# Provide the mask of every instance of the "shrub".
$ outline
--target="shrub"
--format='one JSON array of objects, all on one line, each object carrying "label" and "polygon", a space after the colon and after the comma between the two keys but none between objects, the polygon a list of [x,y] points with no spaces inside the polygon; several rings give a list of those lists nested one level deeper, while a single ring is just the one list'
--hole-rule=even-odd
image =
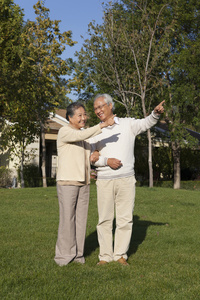
[{"label": "shrub", "polygon": [[[28,165],[24,165],[24,173],[23,171],[24,179],[24,183],[25,187],[41,187],[42,185],[42,180],[40,174],[39,167],[37,165],[33,164],[26,164]],[[20,170],[19,168],[18,170],[18,175],[19,181],[21,181]]]},{"label": "shrub", "polygon": [[56,178],[47,177],[47,184],[48,188],[50,186],[56,186]]},{"label": "shrub", "polygon": [[[192,190],[200,190],[200,181],[196,180],[189,180],[187,181],[181,181],[181,189]],[[166,181],[162,180],[164,181],[159,180],[161,181],[154,181],[154,187],[172,188],[173,188],[173,182],[172,180]],[[148,186],[149,184],[148,180],[144,181],[140,181],[138,180],[136,184],[137,187]]]},{"label": "shrub", "polygon": [[[24,183],[25,187],[42,187],[43,185],[42,183],[42,179],[39,167],[37,165],[33,164],[28,164],[24,166]],[[56,179],[54,178],[47,177],[47,186],[55,186],[56,184]],[[21,181],[20,170],[19,168],[18,170],[18,175],[19,181]]]},{"label": "shrub", "polygon": [[11,186],[12,184],[11,174],[11,170],[10,170],[7,168],[3,166],[1,167],[0,168],[0,187],[4,187]]}]

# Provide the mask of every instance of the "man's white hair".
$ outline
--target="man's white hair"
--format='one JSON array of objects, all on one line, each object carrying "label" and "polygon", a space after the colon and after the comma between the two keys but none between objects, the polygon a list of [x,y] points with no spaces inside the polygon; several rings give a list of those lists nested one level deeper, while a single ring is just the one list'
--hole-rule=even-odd
[{"label": "man's white hair", "polygon": [[97,94],[94,99],[94,103],[98,98],[102,97],[109,106],[110,102],[112,105],[112,110],[114,110],[114,106],[115,108],[114,103],[114,102],[111,96],[110,95],[105,93],[106,94]]}]

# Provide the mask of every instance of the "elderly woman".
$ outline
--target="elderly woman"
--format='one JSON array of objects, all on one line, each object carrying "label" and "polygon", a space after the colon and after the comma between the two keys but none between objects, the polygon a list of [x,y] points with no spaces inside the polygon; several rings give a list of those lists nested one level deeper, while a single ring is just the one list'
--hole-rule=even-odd
[{"label": "elderly woman", "polygon": [[57,141],[58,160],[57,181],[57,190],[59,205],[59,222],[58,235],[54,261],[61,266],[66,265],[72,261],[83,263],[85,262],[84,255],[83,257],[86,228],[89,200],[90,166],[89,158],[90,156],[90,145],[85,140],[100,133],[102,128],[114,124],[114,120],[113,117],[107,121],[87,129],[81,130],[85,125],[87,120],[86,112],[84,106],[80,103],[74,102],[67,107],[67,111],[66,118],[70,123],[59,130]]}]

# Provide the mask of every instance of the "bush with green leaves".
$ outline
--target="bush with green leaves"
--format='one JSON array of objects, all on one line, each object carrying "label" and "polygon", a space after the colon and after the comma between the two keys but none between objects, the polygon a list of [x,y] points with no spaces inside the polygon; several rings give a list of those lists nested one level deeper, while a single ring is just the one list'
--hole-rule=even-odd
[{"label": "bush with green leaves", "polygon": [[[24,175],[24,183],[25,187],[42,187],[42,179],[40,170],[38,166],[34,164],[26,164],[24,167],[23,173]],[[47,186],[55,186],[56,184],[56,180],[57,179],[48,177],[47,180]],[[18,176],[19,182],[21,178],[20,175],[20,167],[18,170]]]},{"label": "bush with green leaves", "polygon": [[11,172],[12,171],[7,168],[3,166],[1,167],[0,168],[0,187],[7,187],[12,185]]},{"label": "bush with green leaves", "polygon": [[[24,166],[23,174],[24,176],[24,183],[25,187],[41,187],[42,185],[41,175],[38,166],[34,164],[27,164],[25,165]],[[18,169],[18,175],[19,181],[21,180],[20,171],[20,169]]]}]

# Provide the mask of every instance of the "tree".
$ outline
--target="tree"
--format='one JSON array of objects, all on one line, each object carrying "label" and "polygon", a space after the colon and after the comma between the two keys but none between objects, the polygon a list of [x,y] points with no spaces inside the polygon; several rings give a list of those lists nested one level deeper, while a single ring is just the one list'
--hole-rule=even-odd
[{"label": "tree", "polygon": [[199,121],[199,100],[200,96],[199,91],[199,58],[200,38],[199,34],[200,14],[200,6],[199,1],[194,0],[192,1],[179,1],[176,10],[174,10],[174,18],[177,20],[175,29],[171,43],[171,53],[168,66],[165,71],[166,77],[166,83],[165,87],[167,107],[166,121],[168,125],[170,133],[171,144],[174,161],[174,189],[180,189],[181,174],[180,155],[182,149],[188,147],[193,148],[198,146],[198,141],[191,137],[187,130],[187,128],[198,130],[200,122]]},{"label": "tree", "polygon": [[[172,20],[168,18],[167,6],[165,3],[155,4],[150,0],[148,4],[143,1],[116,1],[112,4],[105,5],[104,23],[100,26],[91,23],[88,31],[90,39],[85,40],[84,46],[78,55],[79,64],[76,68],[76,73],[75,82],[79,92],[83,86],[83,81],[79,80],[83,77],[86,87],[90,79],[91,83],[85,90],[94,89],[103,90],[110,93],[113,97],[115,101],[123,105],[126,109],[127,116],[146,117],[149,113],[155,103],[153,103],[153,97],[162,83],[163,79],[163,74],[162,69],[168,58],[167,54],[169,51],[169,38],[172,26]],[[151,133],[148,129],[149,175],[149,186],[153,187],[152,149],[151,138]]]},{"label": "tree", "polygon": [[[192,89],[188,88],[193,81],[187,79],[187,74],[194,68],[198,75],[198,68],[189,64],[190,48],[193,52],[193,58],[198,59],[198,52],[199,4],[197,0],[189,1],[142,1],[122,0],[105,5],[104,22],[101,26],[91,23],[88,30],[89,38],[85,40],[84,46],[78,54],[78,62],[75,71],[74,83],[79,93],[83,88],[87,92],[105,91],[111,94],[117,102],[122,104],[126,109],[126,114],[141,117],[141,111],[145,117],[160,99],[166,99],[166,119],[169,126],[174,163],[174,181],[180,181],[176,174],[180,172],[179,156],[181,147],[186,144],[187,138],[187,145],[193,146],[192,140],[185,129],[186,125],[197,123],[199,93],[197,79]],[[149,154],[149,186],[153,186],[153,180],[151,134],[148,130]],[[180,63],[185,56],[185,65]],[[194,55],[194,43],[197,47]],[[187,94],[185,91],[187,85]],[[182,81],[183,75],[185,79]]]},{"label": "tree", "polygon": [[[34,7],[36,16],[36,21],[34,22],[29,21],[26,25],[26,29],[22,36],[27,53],[28,54],[22,57],[22,67],[25,71],[29,70],[28,75],[28,79],[26,83],[26,92],[30,95],[32,103],[32,111],[34,111],[34,115],[37,123],[39,124],[41,133],[42,155],[42,164],[43,186],[46,187],[46,168],[45,161],[46,163],[45,130],[45,122],[49,115],[59,104],[60,99],[64,98],[67,92],[66,82],[61,76],[71,73],[67,62],[60,57],[67,45],[72,46],[76,43],[71,40],[71,31],[67,31],[63,33],[60,33],[59,26],[60,21],[51,21],[49,18],[49,9],[45,8],[43,1],[38,1]],[[22,94],[24,91],[22,88]]]},{"label": "tree", "polygon": [[21,47],[20,38],[23,25],[23,14],[19,7],[13,3],[13,0],[5,0],[0,2],[0,117],[8,116],[16,112],[16,107],[15,105],[16,101],[17,88],[16,80],[18,76],[18,70],[20,63],[20,59],[19,52]]},{"label": "tree", "polygon": [[[9,74],[5,66],[2,67],[8,81],[7,87],[11,84],[9,95],[2,86],[2,94],[4,113],[3,118],[7,119],[13,124],[12,131],[15,135],[24,152],[26,146],[38,132],[40,129],[42,144],[42,163],[43,185],[45,188],[46,184],[45,151],[45,122],[50,114],[59,104],[67,99],[66,95],[69,91],[66,81],[63,76],[71,73],[68,61],[61,58],[62,53],[64,52],[67,46],[72,46],[76,43],[71,40],[71,31],[60,32],[59,27],[60,21],[52,21],[49,17],[49,9],[44,7],[44,1],[38,1],[34,7],[36,15],[36,21],[29,21],[25,24],[19,23],[18,34],[16,41],[14,38],[16,45],[15,55],[11,64]],[[10,5],[12,9],[19,10],[19,7],[14,5],[12,1]],[[7,64],[9,63],[9,57],[3,55]],[[12,42],[12,38],[14,35],[14,28],[12,28],[13,33],[10,37]],[[3,3],[6,11],[7,3]],[[5,52],[9,53],[9,46]],[[6,29],[4,31],[6,36]],[[21,156],[23,159],[23,152]],[[12,72],[13,68],[15,72]]]},{"label": "tree", "polygon": [[25,151],[27,144],[31,143],[37,133],[37,129],[27,106],[28,98],[25,102],[20,93],[20,86],[26,77],[24,73],[21,72],[21,55],[23,51],[21,36],[23,29],[23,14],[19,6],[14,4],[12,0],[6,0],[0,2],[0,37],[1,35],[0,44],[0,108],[1,116],[0,114],[1,126],[1,144],[3,148],[2,151],[9,150],[10,156],[18,156],[20,162],[21,180],[21,186],[24,187],[23,174],[23,168],[25,157]]},{"label": "tree", "polygon": [[[24,167],[25,161],[29,160],[30,158],[35,156],[35,155],[34,151],[26,151],[27,146],[33,142],[34,142],[36,134],[35,123],[31,128],[29,120],[26,123],[22,124],[21,122],[11,123],[4,123],[4,127],[2,128],[1,137],[1,144],[4,150],[6,150],[9,154],[11,160],[12,158],[12,160],[17,157],[19,159],[20,171],[21,188],[25,188],[24,181]],[[9,139],[6,138],[9,137]]]},{"label": "tree", "polygon": [[46,159],[45,146],[45,132],[44,125],[50,111],[54,110],[57,105],[59,104],[58,99],[67,92],[66,88],[63,84],[63,80],[61,76],[68,74],[70,69],[66,61],[61,58],[61,56],[67,45],[72,46],[76,43],[71,40],[71,31],[66,31],[60,34],[59,25],[60,21],[57,20],[53,21],[49,19],[49,9],[44,7],[44,1],[38,1],[34,6],[36,17],[36,22],[28,21],[26,25],[26,30],[23,36],[26,51],[28,56],[22,57],[22,64],[24,68],[30,67],[31,80],[29,85],[32,95],[32,100],[37,119],[40,125],[42,146],[42,164],[43,186],[46,187],[46,168],[45,163]]}]

